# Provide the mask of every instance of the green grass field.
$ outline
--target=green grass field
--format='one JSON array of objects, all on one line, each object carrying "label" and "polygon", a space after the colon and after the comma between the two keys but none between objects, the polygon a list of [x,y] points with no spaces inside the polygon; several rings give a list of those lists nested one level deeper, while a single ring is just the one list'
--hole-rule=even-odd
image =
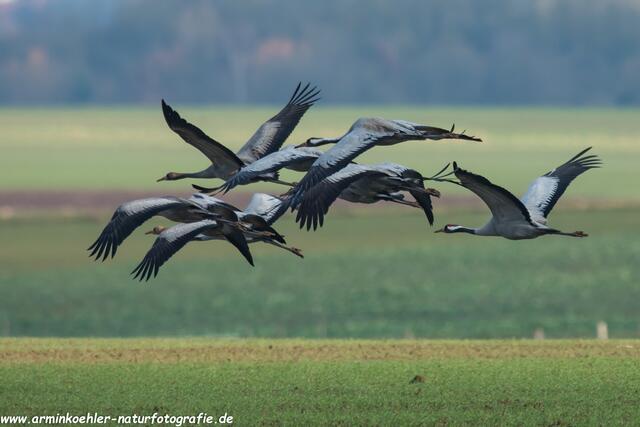
[{"label": "green grass field", "polygon": [[[230,414],[237,425],[593,425],[634,425],[640,417],[639,341],[481,341],[354,341],[169,339],[153,340],[74,340],[0,339],[0,415],[54,415],[58,413],[84,414],[96,412],[103,415],[195,415],[203,411],[213,415]],[[422,376],[423,382],[411,382],[417,376]]]},{"label": "green grass field", "polygon": [[[32,219],[0,222],[0,232],[9,244],[0,246],[0,291],[0,333],[15,335],[46,336],[99,336],[190,335],[287,337],[381,337],[482,338],[531,337],[535,328],[543,328],[548,337],[594,337],[596,321],[607,320],[612,337],[638,337],[640,330],[637,302],[640,298],[640,230],[637,226],[638,210],[560,211],[552,218],[558,228],[587,230],[592,235],[585,239],[548,237],[526,242],[433,234],[420,213],[406,210],[349,211],[337,212],[320,232],[310,233],[297,230],[289,217],[278,226],[292,244],[305,250],[304,261],[269,246],[252,245],[257,267],[252,268],[224,242],[194,242],[163,266],[157,279],[144,284],[131,280],[128,274],[152,244],[152,237],[139,233],[129,239],[113,261],[94,263],[84,251],[107,220]],[[480,224],[488,214],[443,212],[441,221]],[[151,221],[145,230],[162,221]]]}]

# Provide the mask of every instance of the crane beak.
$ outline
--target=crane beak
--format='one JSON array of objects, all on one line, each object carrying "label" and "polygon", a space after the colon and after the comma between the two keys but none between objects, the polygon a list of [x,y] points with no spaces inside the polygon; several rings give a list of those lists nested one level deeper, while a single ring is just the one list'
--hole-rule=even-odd
[{"label": "crane beak", "polygon": [[155,181],[158,182],[165,181],[166,179],[166,177],[164,176],[160,178]]},{"label": "crane beak", "polygon": [[154,234],[154,230],[153,229],[144,233],[146,234],[144,235],[150,235]]},{"label": "crane beak", "polygon": [[427,194],[428,194],[435,197],[440,198],[441,194],[438,190],[431,188],[426,188],[425,190]]},{"label": "crane beak", "polygon": [[442,229],[435,230],[434,233],[439,233],[444,232],[444,228],[440,228]]},{"label": "crane beak", "polygon": [[295,146],[295,148],[300,148],[307,147],[309,146],[307,141],[304,142],[300,144]]}]

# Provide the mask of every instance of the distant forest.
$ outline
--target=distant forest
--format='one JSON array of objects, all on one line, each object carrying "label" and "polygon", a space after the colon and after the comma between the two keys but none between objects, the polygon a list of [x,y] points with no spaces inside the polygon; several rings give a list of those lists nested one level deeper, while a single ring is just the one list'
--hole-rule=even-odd
[{"label": "distant forest", "polygon": [[217,1],[149,0],[1,0],[0,5],[0,105],[111,103],[154,104],[163,96],[174,102],[221,104],[230,103],[281,103],[299,80],[310,81],[322,87],[325,103],[373,103],[457,105],[640,105],[640,0],[221,0]]}]

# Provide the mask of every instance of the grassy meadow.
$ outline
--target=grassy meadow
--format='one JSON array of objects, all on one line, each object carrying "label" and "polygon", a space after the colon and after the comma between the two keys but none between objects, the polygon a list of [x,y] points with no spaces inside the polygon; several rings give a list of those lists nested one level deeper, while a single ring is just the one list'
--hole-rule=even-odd
[{"label": "grassy meadow", "polygon": [[165,339],[100,340],[38,339],[5,339],[0,339],[0,375],[2,379],[0,415],[84,414],[96,412],[103,415],[194,415],[203,412],[216,416],[226,413],[239,425],[632,425],[640,418],[640,396],[637,385],[640,380],[638,341],[474,341],[260,340]]},{"label": "grassy meadow", "polygon": [[[548,237],[527,243],[468,236],[433,234],[420,214],[411,211],[347,212],[329,218],[322,232],[310,233],[297,230],[289,218],[279,226],[291,244],[304,249],[304,260],[270,246],[252,245],[257,267],[251,268],[230,246],[220,242],[193,242],[162,267],[157,278],[145,284],[131,280],[129,274],[153,241],[140,232],[129,239],[114,260],[98,263],[88,260],[85,250],[106,219],[17,220],[0,222],[0,231],[12,245],[0,248],[4,268],[1,273],[0,330],[6,335],[52,336],[97,336],[186,335],[288,337],[385,337],[484,338],[531,337],[535,328],[543,328],[548,337],[594,337],[596,321],[607,320],[612,337],[638,337],[640,330],[638,311],[640,272],[635,261],[640,258],[640,231],[637,227],[637,210],[558,212],[554,219],[557,227],[586,229],[592,235],[585,239]],[[487,214],[442,213],[455,222],[478,225]]]},{"label": "grassy meadow", "polygon": [[[607,168],[580,179],[572,187],[569,197],[626,198],[640,199],[640,193],[629,185],[640,178],[635,159],[640,155],[638,109],[568,109],[514,108],[508,109],[389,107],[363,107],[323,108],[319,106],[311,109],[289,139],[288,143],[299,143],[312,136],[339,136],[360,116],[379,116],[404,119],[445,127],[455,123],[457,130],[467,129],[469,133],[483,138],[485,142],[478,144],[452,141],[426,142],[414,141],[391,147],[380,147],[359,157],[361,163],[393,161],[415,168],[428,175],[455,159],[465,168],[485,174],[517,193],[523,192],[533,178],[566,160],[586,146],[592,146],[605,160]],[[1,189],[151,189],[163,193],[189,187],[186,181],[156,184],[155,180],[169,171],[197,171],[207,166],[207,160],[196,150],[182,142],[166,125],[159,106],[150,108],[0,109],[0,123],[3,133],[0,143]],[[262,122],[273,115],[279,107],[243,108],[214,107],[204,108],[189,108],[176,104],[175,108],[186,118],[214,138],[234,149],[239,148]],[[460,194],[464,190],[448,188],[449,194]],[[256,185],[252,190],[272,187]],[[294,175],[285,173],[288,179]]]}]

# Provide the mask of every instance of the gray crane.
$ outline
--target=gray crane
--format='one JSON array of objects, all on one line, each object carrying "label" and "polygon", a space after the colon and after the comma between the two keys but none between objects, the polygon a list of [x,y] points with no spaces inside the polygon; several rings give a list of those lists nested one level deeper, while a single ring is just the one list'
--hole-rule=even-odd
[{"label": "gray crane", "polygon": [[143,259],[131,273],[136,279],[148,281],[151,276],[157,276],[160,267],[178,251],[192,240],[204,240],[209,238],[226,239],[238,249],[250,265],[254,265],[252,256],[243,232],[237,229],[213,220],[206,219],[201,221],[178,224],[169,228],[157,227],[147,234],[159,234],[154,243]]},{"label": "gray crane", "polygon": [[[289,101],[278,114],[262,124],[238,152],[234,153],[222,144],[206,135],[202,130],[184,119],[162,99],[162,107],[163,113],[168,126],[186,142],[197,149],[208,158],[211,163],[207,168],[198,172],[188,173],[169,172],[157,181],[162,181],[166,180],[170,181],[188,178],[216,178],[227,179],[243,167],[279,149],[297,125],[307,110],[319,100],[318,96],[320,92],[316,87],[310,88],[310,83],[303,87],[299,83]],[[265,180],[279,182],[277,174],[271,174],[261,177]]]},{"label": "gray crane", "polygon": [[494,184],[484,177],[459,168],[455,162],[453,163],[454,173],[460,182],[451,181],[468,189],[480,197],[489,208],[493,217],[483,226],[479,228],[471,228],[453,224],[449,224],[435,232],[443,232],[448,234],[463,233],[481,236],[500,236],[512,240],[531,239],[546,235],[556,235],[576,237],[588,237],[586,233],[579,231],[567,233],[547,226],[547,218],[554,206],[572,181],[587,170],[600,167],[602,163],[598,155],[584,155],[592,148],[590,147],[582,151],[560,166],[534,180],[525,195],[520,199],[507,190]]},{"label": "gray crane", "polygon": [[270,154],[248,165],[242,167],[238,172],[233,175],[221,186],[214,188],[208,188],[195,185],[191,185],[197,190],[208,193],[215,192],[222,192],[225,194],[238,185],[245,185],[260,180],[264,176],[271,173],[275,173],[284,168],[300,172],[306,172],[317,158],[321,156],[323,152],[314,148],[304,147],[288,146],[280,150]]},{"label": "gray crane", "polygon": [[286,242],[283,237],[274,229],[270,226],[279,218],[278,210],[281,200],[273,196],[262,193],[257,193],[253,195],[251,200],[244,211],[226,203],[215,197],[201,193],[197,193],[192,195],[190,199],[206,207],[209,211],[222,209],[219,207],[222,203],[225,207],[233,210],[233,217],[237,219],[242,226],[243,230],[250,235],[253,231],[257,233],[256,237],[261,237],[266,236],[285,245]]},{"label": "gray crane", "polygon": [[[425,178],[417,171],[395,163],[384,163],[373,165],[367,165],[351,164],[326,178],[305,192],[299,205],[296,220],[302,229],[306,224],[307,231],[323,225],[324,217],[333,203],[338,198],[356,203],[375,203],[379,201],[387,201],[422,209],[427,217],[429,224],[433,224],[433,219],[432,205],[430,196],[440,197],[440,193],[436,189],[424,188],[424,181],[431,178]],[[408,191],[416,201],[405,201],[403,191]]]},{"label": "gray crane", "polygon": [[358,156],[374,146],[392,145],[411,140],[428,140],[455,139],[477,141],[482,141],[475,137],[453,132],[454,128],[448,130],[419,124],[401,120],[390,120],[379,118],[359,118],[351,127],[346,134],[339,138],[312,138],[300,146],[315,146],[333,143],[336,144],[317,159],[304,177],[294,188],[293,196],[289,200],[290,205],[294,208],[301,202],[304,193],[330,175],[345,167]]},{"label": "gray crane", "polygon": [[[230,240],[229,233],[233,233],[232,238],[237,237],[236,230],[213,220],[205,220],[192,223],[180,224],[171,227],[157,226],[145,234],[159,235],[152,247],[131,274],[140,280],[148,280],[152,276],[156,276],[161,266],[190,241],[228,240],[238,249],[253,267],[253,260],[247,243],[263,242],[290,252],[299,257],[304,258],[301,250],[294,247],[287,246],[282,236],[270,227],[278,218],[277,214],[281,202],[280,198],[262,193],[255,193],[244,211],[236,212],[241,221],[244,221],[252,225],[251,230],[244,230],[244,239]],[[202,195],[205,199],[210,196]]]},{"label": "gray crane", "polygon": [[238,223],[237,208],[221,200],[210,196],[206,197],[198,193],[187,199],[170,196],[146,198],[125,202],[116,209],[111,219],[94,243],[88,249],[92,258],[105,260],[108,256],[114,257],[118,248],[127,237],[137,228],[154,216],[161,216],[175,222],[186,223],[200,221],[206,219],[213,219],[219,222]]}]

